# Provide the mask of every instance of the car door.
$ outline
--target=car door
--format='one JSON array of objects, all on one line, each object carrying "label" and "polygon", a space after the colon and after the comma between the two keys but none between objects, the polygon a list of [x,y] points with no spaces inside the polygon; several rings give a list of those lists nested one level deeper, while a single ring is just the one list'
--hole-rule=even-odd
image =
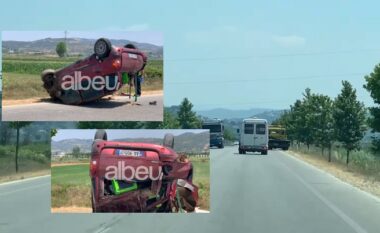
[{"label": "car door", "polygon": [[267,145],[267,126],[265,122],[261,122],[263,123],[256,123],[255,126],[255,136],[254,138],[255,142],[255,146],[262,146]]},{"label": "car door", "polygon": [[247,122],[245,123],[244,124],[244,129],[243,136],[244,134],[243,141],[243,145],[247,146],[251,146],[254,145],[254,124],[252,123]]}]

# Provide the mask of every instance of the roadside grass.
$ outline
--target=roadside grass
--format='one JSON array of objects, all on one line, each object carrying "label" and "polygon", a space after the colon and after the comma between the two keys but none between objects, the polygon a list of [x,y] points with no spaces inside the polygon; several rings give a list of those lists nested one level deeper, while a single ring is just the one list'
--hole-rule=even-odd
[{"label": "roadside grass", "polygon": [[[371,153],[365,150],[357,150],[350,152],[350,163],[346,166],[346,151],[342,148],[333,147],[331,154],[332,162],[330,163],[335,163],[341,165],[348,171],[362,174],[368,176],[369,179],[380,181],[380,157],[376,157]],[[300,152],[304,154],[312,155],[323,159],[327,161],[328,159],[328,150],[326,149],[322,155],[320,147],[311,146],[308,150],[306,146],[303,145],[298,148],[293,146],[291,150]]]},{"label": "roadside grass", "polygon": [[345,163],[345,151],[341,148],[334,148],[332,151],[332,162],[328,163],[328,150],[323,155],[320,150],[322,149],[312,146],[308,150],[306,146],[302,146],[298,148],[291,146],[290,154],[311,164],[321,169],[326,171],[334,176],[363,190],[371,193],[380,197],[380,158],[377,158],[370,153],[364,150],[351,152],[351,161],[348,166]]},{"label": "roadside grass", "polygon": [[209,210],[210,208],[210,159],[208,158],[198,158],[190,157],[190,159],[193,164],[194,173],[193,176],[193,183],[198,186],[199,190],[199,195],[198,206],[202,209]]},{"label": "roadside grass", "polygon": [[[91,187],[89,172],[89,164],[78,164],[76,165],[56,166],[52,166],[51,171],[51,204],[53,208],[74,206],[79,207],[91,207],[90,191]],[[210,166],[208,158],[190,158],[194,166],[194,182],[199,188],[199,207],[202,209],[209,209],[210,203]]]},{"label": "roadside grass", "polygon": [[40,75],[30,74],[25,74],[13,73],[3,72],[3,100],[14,100],[34,98],[38,97],[43,98],[49,98],[49,96],[45,89],[43,88],[41,79]]},{"label": "roadside grass", "polygon": [[[34,98],[51,98],[43,87],[40,75],[43,70],[48,69],[60,69],[74,62],[80,58],[76,57],[60,58],[55,57],[37,56],[33,57],[29,56],[6,56],[3,60],[3,100],[18,100]],[[145,70],[145,77],[142,86],[142,91],[163,90],[163,60],[152,60],[147,63]],[[126,92],[126,87],[124,87],[122,91]]]},{"label": "roadside grass", "polygon": [[28,145],[21,145],[19,151],[18,166],[19,164],[19,170],[16,174],[15,167],[15,145],[4,145],[0,146],[0,183],[15,180],[50,174],[50,145],[42,143],[35,143]]}]

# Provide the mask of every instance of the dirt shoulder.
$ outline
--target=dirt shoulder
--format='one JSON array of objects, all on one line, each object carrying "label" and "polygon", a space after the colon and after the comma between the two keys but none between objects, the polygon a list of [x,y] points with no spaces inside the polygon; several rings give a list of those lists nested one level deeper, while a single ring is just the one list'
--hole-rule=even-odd
[{"label": "dirt shoulder", "polygon": [[322,157],[314,156],[294,151],[288,151],[288,154],[306,162],[316,167],[329,173],[337,178],[358,188],[364,191],[372,194],[380,198],[380,182],[374,179],[373,177],[358,173],[351,170],[345,165],[339,164],[332,162],[330,163]]},{"label": "dirt shoulder", "polygon": [[[74,207],[67,207],[51,208],[51,212],[54,213],[92,213],[92,208],[80,207],[72,206]],[[210,213],[210,211],[206,210],[202,210],[198,208],[196,208],[195,213]]]},{"label": "dirt shoulder", "polygon": [[[36,98],[20,99],[7,99],[9,100],[3,99],[2,102],[2,106],[6,106],[23,105],[30,104],[47,102],[48,103],[52,103],[53,101],[49,98],[44,98],[34,97]],[[142,97],[143,96],[148,96],[163,95],[163,90],[150,90],[148,91],[143,91]],[[124,98],[124,97],[117,95],[110,95],[102,98],[101,100],[108,100],[120,98]]]},{"label": "dirt shoulder", "polygon": [[0,176],[0,183],[3,183],[12,181],[21,180],[29,178],[37,177],[39,176],[50,175],[50,169],[46,169],[44,170],[29,172],[24,172],[10,175],[4,176]]},{"label": "dirt shoulder", "polygon": [[51,167],[55,167],[66,166],[81,165],[89,165],[89,162],[69,162],[65,163],[51,163]]}]

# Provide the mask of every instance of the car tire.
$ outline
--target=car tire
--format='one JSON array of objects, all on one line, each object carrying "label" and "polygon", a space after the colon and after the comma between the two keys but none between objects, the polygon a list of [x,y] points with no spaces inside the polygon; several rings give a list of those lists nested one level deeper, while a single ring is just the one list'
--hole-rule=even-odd
[{"label": "car tire", "polygon": [[55,81],[55,70],[51,69],[46,69],[48,70],[44,70],[41,74],[41,79],[43,82],[43,86],[47,91],[52,98],[56,98],[54,87]]},{"label": "car tire", "polygon": [[112,47],[111,43],[108,39],[104,38],[101,38],[97,40],[94,45],[94,52],[96,56],[100,59],[106,58],[110,54]]},{"label": "car tire", "polygon": [[171,148],[174,148],[174,135],[169,133],[167,134],[165,134],[163,142],[163,146]]},{"label": "car tire", "polygon": [[261,155],[267,155],[268,153],[268,151],[266,149],[265,151],[261,151]]},{"label": "car tire", "polygon": [[137,47],[133,44],[129,43],[125,45],[124,48],[135,49],[137,49]]},{"label": "car tire", "polygon": [[99,130],[97,130],[95,136],[94,135],[94,140],[103,140],[107,141],[107,134],[105,130],[101,129]]}]

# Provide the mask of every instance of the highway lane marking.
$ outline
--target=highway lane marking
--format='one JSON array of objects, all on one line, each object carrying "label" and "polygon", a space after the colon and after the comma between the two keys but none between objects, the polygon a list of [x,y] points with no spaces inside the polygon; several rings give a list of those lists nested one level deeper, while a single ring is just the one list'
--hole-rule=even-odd
[{"label": "highway lane marking", "polygon": [[23,191],[33,189],[44,186],[49,185],[49,183],[45,183],[43,184],[32,186],[31,186],[24,188],[11,191],[2,193],[0,193],[0,196],[4,196],[7,195],[21,191]]},{"label": "highway lane marking", "polygon": [[47,177],[49,177],[52,175],[46,175],[42,176],[35,177],[24,179],[12,181],[4,183],[0,183],[0,186],[4,186],[13,184],[20,183],[33,180],[39,179]]},{"label": "highway lane marking", "polygon": [[109,231],[110,230],[112,229],[110,228],[121,220],[121,216],[116,216],[114,217],[110,220],[107,222],[102,223],[99,227],[99,229],[98,229],[93,233],[104,233]]},{"label": "highway lane marking", "polygon": [[346,223],[354,230],[358,233],[369,233],[356,222],[335,205],[323,196],[323,195],[310,185],[300,176],[291,169],[284,163],[279,161],[280,160],[275,160],[278,161],[295,177],[311,192],[321,201]]},{"label": "highway lane marking", "polygon": [[102,228],[98,230],[95,232],[93,233],[104,233],[109,231],[110,230],[112,229],[108,227],[105,228]]}]

